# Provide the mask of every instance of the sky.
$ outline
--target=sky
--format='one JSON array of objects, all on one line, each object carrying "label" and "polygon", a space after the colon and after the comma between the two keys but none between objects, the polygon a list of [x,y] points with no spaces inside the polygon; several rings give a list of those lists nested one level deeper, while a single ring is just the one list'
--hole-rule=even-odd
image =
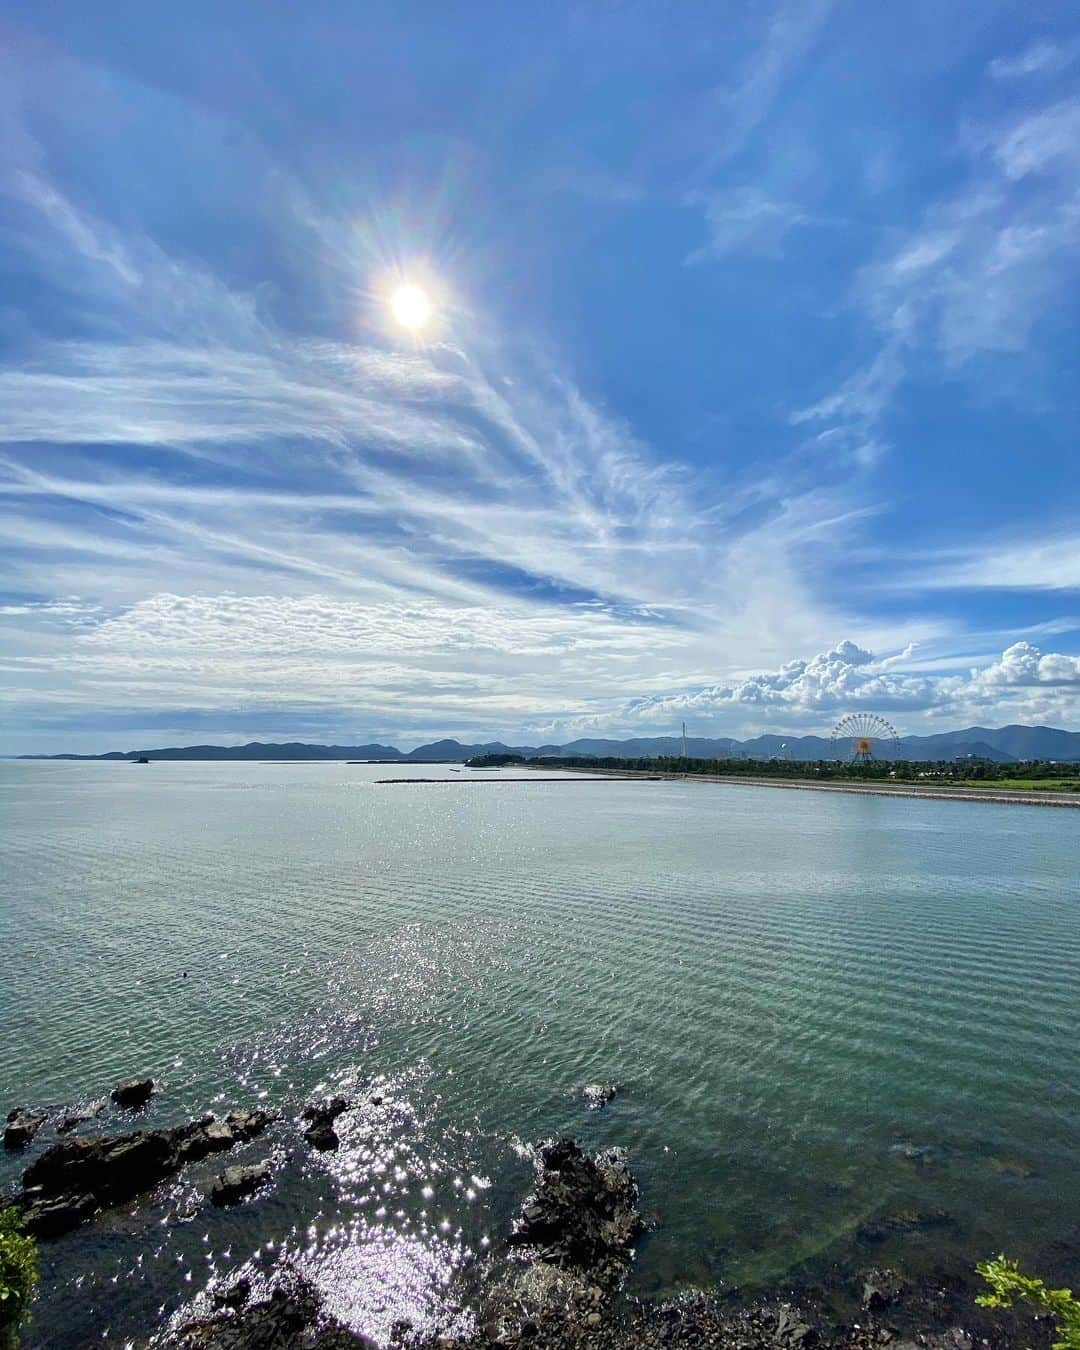
[{"label": "sky", "polygon": [[[588,3],[140,3],[6,0],[0,29],[0,753],[83,751],[258,739],[414,745],[438,736],[534,743],[591,735],[720,734],[827,731],[848,711],[880,712],[903,734],[1021,722],[1080,728],[1080,14],[1062,3],[820,0]],[[418,328],[397,321],[403,286],[430,312]]]}]

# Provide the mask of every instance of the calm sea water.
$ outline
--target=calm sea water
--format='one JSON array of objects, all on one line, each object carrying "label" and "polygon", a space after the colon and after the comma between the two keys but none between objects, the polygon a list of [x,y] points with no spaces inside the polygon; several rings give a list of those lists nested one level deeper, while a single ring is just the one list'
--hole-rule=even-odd
[{"label": "calm sea water", "polygon": [[[1080,1186],[1080,821],[1072,812],[665,782],[465,782],[468,772],[380,766],[0,763],[0,1106],[70,1104],[103,1094],[120,1076],[152,1072],[167,1084],[145,1118],[154,1125],[257,1101],[294,1115],[313,1092],[342,1089],[362,1104],[342,1122],[343,1150],[312,1155],[285,1124],[248,1150],[275,1158],[274,1190],[236,1211],[215,1212],[204,1198],[214,1161],[129,1209],[43,1248],[44,1281],[27,1345],[121,1343],[159,1323],[206,1285],[249,1262],[301,1261],[352,1324],[384,1340],[397,1316],[435,1326],[503,1254],[503,1237],[532,1173],[523,1146],[556,1134],[627,1148],[654,1231],[641,1247],[630,1285],[635,1293],[766,1286],[804,1271],[890,1259],[913,1271],[1005,1249],[1052,1266],[1056,1240],[1077,1241]],[[946,1211],[947,1222],[870,1247],[858,1229],[895,1210]],[[603,1112],[589,1112],[577,1090],[598,1079],[619,1083],[620,1095]],[[420,773],[447,785],[379,786],[375,779]],[[0,1181],[13,1181],[26,1160],[4,1159]]]}]

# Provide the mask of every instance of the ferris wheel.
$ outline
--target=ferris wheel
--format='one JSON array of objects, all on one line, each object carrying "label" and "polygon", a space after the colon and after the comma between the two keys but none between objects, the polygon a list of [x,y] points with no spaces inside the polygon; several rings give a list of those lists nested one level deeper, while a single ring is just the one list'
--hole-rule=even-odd
[{"label": "ferris wheel", "polygon": [[875,759],[875,746],[881,744],[885,750],[885,758],[898,758],[899,740],[897,731],[887,720],[877,714],[860,712],[846,715],[836,725],[831,735],[831,743],[837,759],[846,759],[854,763],[865,763]]}]

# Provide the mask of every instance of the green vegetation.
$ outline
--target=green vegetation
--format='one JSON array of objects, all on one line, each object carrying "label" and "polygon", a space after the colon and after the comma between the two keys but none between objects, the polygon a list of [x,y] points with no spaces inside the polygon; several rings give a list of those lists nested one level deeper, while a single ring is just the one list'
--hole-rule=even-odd
[{"label": "green vegetation", "polygon": [[6,1347],[16,1344],[19,1328],[27,1316],[30,1304],[38,1279],[37,1252],[34,1240],[22,1232],[18,1211],[10,1206],[0,1211],[0,1346]]},{"label": "green vegetation", "polygon": [[[1032,761],[1004,764],[969,760],[941,761],[872,760],[864,763],[839,760],[800,761],[781,759],[703,759],[668,756],[633,758],[566,756],[527,761],[546,768],[595,769],[693,775],[762,777],[845,782],[894,782],[914,785],[972,787],[1024,790],[1080,791],[1080,763],[1057,763],[1049,761]],[[505,753],[477,756],[467,762],[474,767],[495,767],[526,762],[522,755]]]},{"label": "green vegetation", "polygon": [[1073,1297],[1070,1289],[1049,1289],[1041,1279],[1023,1275],[1017,1262],[1000,1255],[975,1267],[991,1287],[991,1292],[977,1297],[976,1302],[984,1306],[995,1308],[1010,1308],[1019,1299],[1026,1299],[1052,1315],[1060,1339],[1053,1343],[1052,1350],[1080,1350],[1080,1302]]}]

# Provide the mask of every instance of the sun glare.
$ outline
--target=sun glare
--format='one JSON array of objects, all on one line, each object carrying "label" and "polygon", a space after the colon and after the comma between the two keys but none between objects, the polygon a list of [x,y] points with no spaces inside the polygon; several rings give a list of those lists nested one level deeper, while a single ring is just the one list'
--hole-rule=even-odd
[{"label": "sun glare", "polygon": [[418,333],[426,327],[431,319],[433,311],[432,302],[424,290],[413,284],[403,284],[395,289],[390,298],[390,307],[394,320],[402,327],[413,333]]}]

